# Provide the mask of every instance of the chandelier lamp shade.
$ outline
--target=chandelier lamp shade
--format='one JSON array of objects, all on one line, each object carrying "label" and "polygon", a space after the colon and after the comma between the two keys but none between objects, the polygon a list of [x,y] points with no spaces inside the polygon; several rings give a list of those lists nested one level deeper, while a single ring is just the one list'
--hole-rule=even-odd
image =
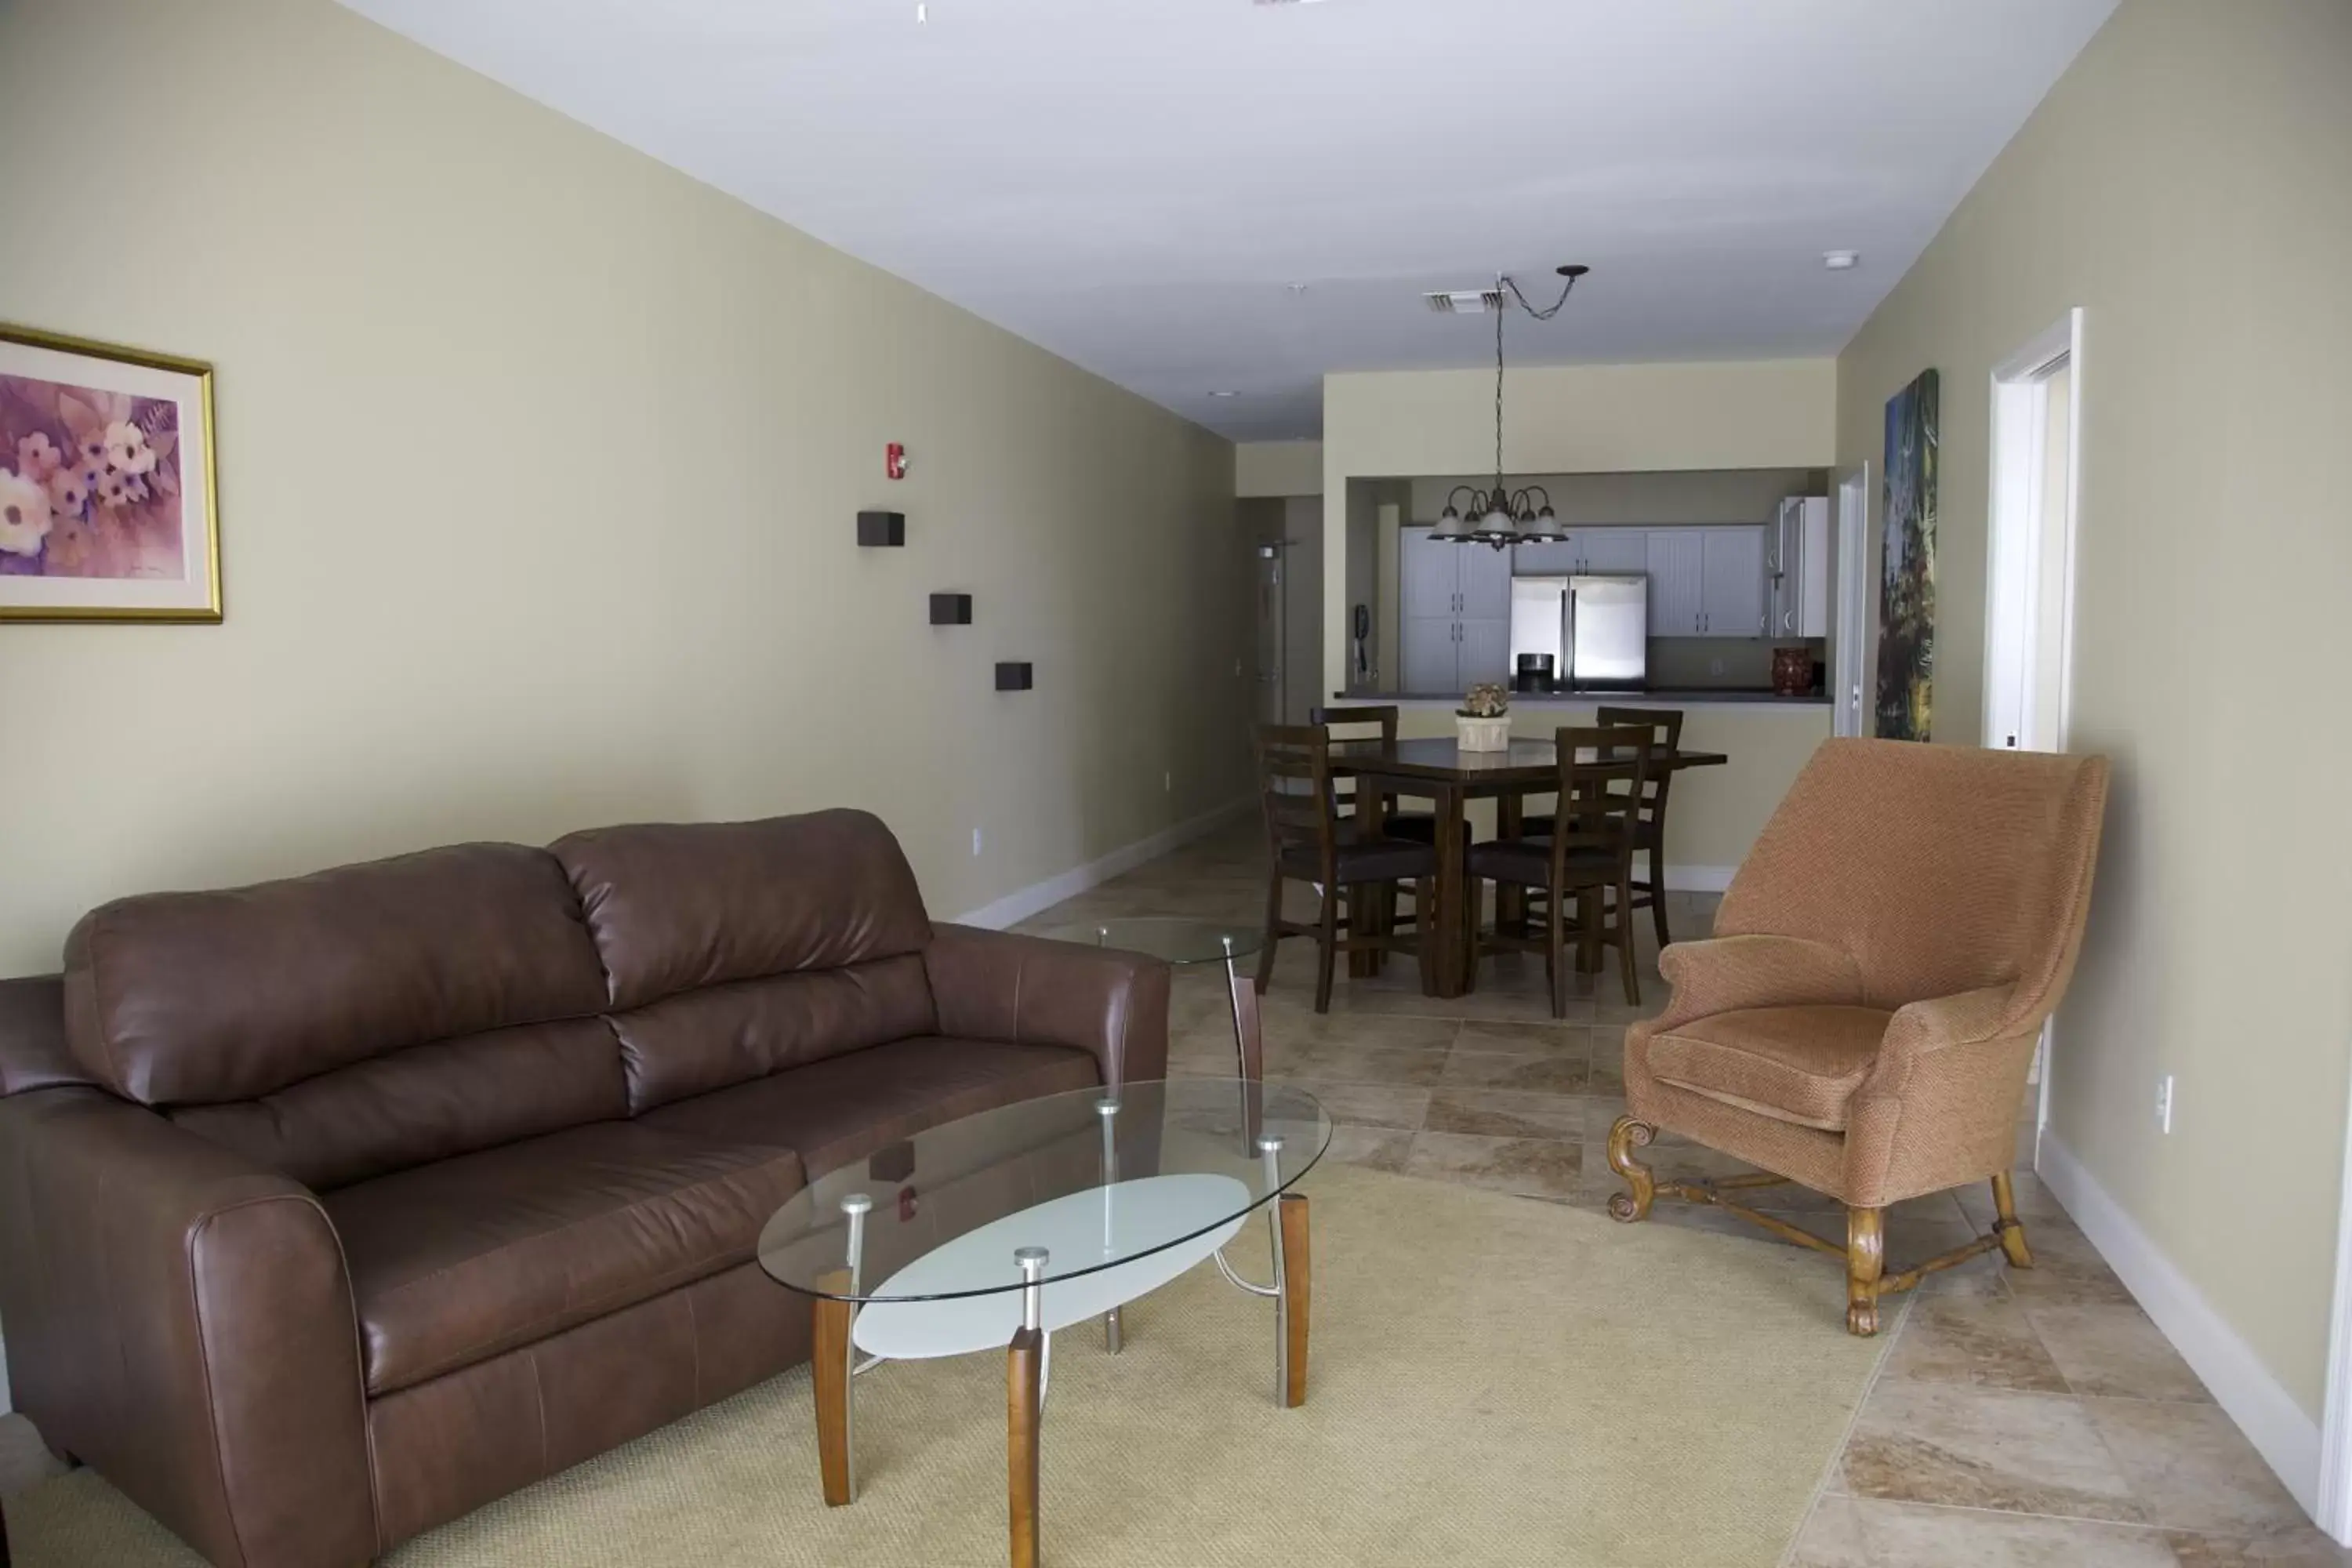
[{"label": "chandelier lamp shade", "polygon": [[[1449,542],[1485,544],[1498,551],[1517,543],[1540,543],[1563,538],[1563,530],[1547,492],[1539,485],[1511,490],[1505,479],[1503,442],[1505,372],[1503,324],[1514,302],[1538,321],[1549,321],[1560,312],[1579,279],[1590,270],[1585,265],[1572,264],[1557,268],[1565,284],[1559,300],[1547,309],[1531,305],[1507,274],[1497,279],[1496,321],[1495,475],[1492,489],[1482,489],[1469,485],[1455,486],[1433,530],[1433,539]],[[1468,496],[1467,506],[1456,508],[1456,499]]]},{"label": "chandelier lamp shade", "polygon": [[[1486,490],[1465,485],[1454,487],[1433,531],[1433,537],[1453,542],[1486,543],[1498,550],[1515,543],[1556,541],[1566,536],[1548,494],[1540,485],[1506,493],[1499,476],[1494,489]],[[1457,509],[1455,500],[1465,495],[1470,498],[1465,509]]]}]

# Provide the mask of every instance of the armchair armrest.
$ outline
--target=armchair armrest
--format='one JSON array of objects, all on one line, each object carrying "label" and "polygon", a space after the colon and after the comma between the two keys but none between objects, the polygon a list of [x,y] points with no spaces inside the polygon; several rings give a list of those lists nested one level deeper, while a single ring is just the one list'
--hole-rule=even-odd
[{"label": "armchair armrest", "polygon": [[1870,1207],[1978,1180],[2010,1168],[2015,1158],[2018,1120],[2040,1021],[2030,1002],[2021,1010],[2018,986],[1998,985],[1908,1004],[1893,1015],[1876,1059],[1848,1105],[1843,1194],[1849,1203]]},{"label": "armchair armrest", "polygon": [[2007,1037],[2018,1031],[2011,1016],[2016,986],[2000,985],[1907,1004],[1895,1013],[1882,1041],[1878,1058],[1858,1094],[1863,1097],[1898,1094],[1925,1058],[1933,1053]]},{"label": "armchair armrest", "polygon": [[1859,964],[1843,950],[1823,942],[1783,935],[1749,934],[1670,944],[1660,954],[1660,970],[1674,991],[1664,1012],[1650,1026],[1653,1033],[1715,1014],[1747,1008],[1813,1005],[1858,1005],[1864,996]]},{"label": "armchair armrest", "polygon": [[323,1209],[309,1191],[140,1107],[91,1088],[53,1088],[0,1100],[0,1302],[16,1398],[51,1442],[82,1458],[222,1568],[305,1568],[368,1562],[378,1551],[354,1310],[341,1246]]},{"label": "armchair armrest", "polygon": [[937,924],[925,959],[942,1034],[1018,1043],[1054,1045],[1093,1052],[1108,1088],[1166,1076],[1171,971],[1167,963],[1138,954],[953,924]]}]

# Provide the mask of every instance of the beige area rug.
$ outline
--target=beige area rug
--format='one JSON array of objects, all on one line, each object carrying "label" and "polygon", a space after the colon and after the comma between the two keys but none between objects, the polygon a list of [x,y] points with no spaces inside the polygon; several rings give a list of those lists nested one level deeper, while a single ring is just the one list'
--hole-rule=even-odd
[{"label": "beige area rug", "polygon": [[[1594,1213],[1341,1166],[1312,1175],[1313,1308],[1310,1400],[1296,1412],[1273,1406],[1271,1310],[1203,1267],[1129,1309],[1125,1353],[1107,1355],[1097,1330],[1057,1334],[1044,1433],[1044,1555],[1056,1568],[1266,1568],[1266,1564],[1770,1567],[1793,1535],[1891,1332],[1866,1342],[1843,1331],[1843,1272],[1815,1256],[1759,1241],[1658,1225],[1622,1227]],[[402,1547],[388,1567],[741,1568],[994,1564],[1005,1562],[1003,1360],[985,1356],[884,1366],[856,1380],[863,1491],[851,1508],[822,1506],[805,1367]],[[79,1471],[11,1502],[17,1568],[180,1568],[198,1560],[100,1480]],[[1231,1249],[1238,1265],[1264,1276],[1264,1229],[1253,1227]]]}]

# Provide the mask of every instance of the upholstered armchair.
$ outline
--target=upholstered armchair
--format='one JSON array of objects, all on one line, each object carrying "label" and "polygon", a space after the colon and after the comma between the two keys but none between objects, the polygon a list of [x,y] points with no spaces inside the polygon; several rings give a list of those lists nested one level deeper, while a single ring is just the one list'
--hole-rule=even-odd
[{"label": "upholstered armchair", "polygon": [[[1627,1187],[1609,1205],[1620,1221],[1645,1219],[1657,1196],[1712,1205],[1847,1261],[1849,1331],[1874,1334],[1879,1299],[1997,1247],[2013,1268],[2032,1263],[2009,1178],[2023,1095],[2037,1041],[2070,976],[2084,930],[2107,785],[2105,759],[1835,739],[1818,749],[1726,891],[1711,940],[1666,947],[1659,964],[1673,991],[1663,1015],[1629,1028],[1624,1057],[1628,1112],[1612,1130],[1608,1159]],[[1990,1234],[1899,1274],[1885,1271],[1883,1220],[1888,1205],[1979,1180],[1990,1180],[1997,1218]],[[1843,1249],[1726,1195],[1790,1181],[1845,1204],[1848,1238]],[[1633,1156],[1664,1129],[1758,1167],[1758,1173],[1706,1182],[1661,1182]]]}]

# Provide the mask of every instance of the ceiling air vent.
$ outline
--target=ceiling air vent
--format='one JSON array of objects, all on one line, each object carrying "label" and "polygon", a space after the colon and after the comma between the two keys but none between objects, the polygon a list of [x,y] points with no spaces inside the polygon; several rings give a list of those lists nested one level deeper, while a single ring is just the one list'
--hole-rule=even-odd
[{"label": "ceiling air vent", "polygon": [[1481,314],[1498,310],[1502,308],[1504,296],[1499,289],[1490,289],[1430,292],[1423,296],[1426,306],[1432,312],[1444,314]]}]

